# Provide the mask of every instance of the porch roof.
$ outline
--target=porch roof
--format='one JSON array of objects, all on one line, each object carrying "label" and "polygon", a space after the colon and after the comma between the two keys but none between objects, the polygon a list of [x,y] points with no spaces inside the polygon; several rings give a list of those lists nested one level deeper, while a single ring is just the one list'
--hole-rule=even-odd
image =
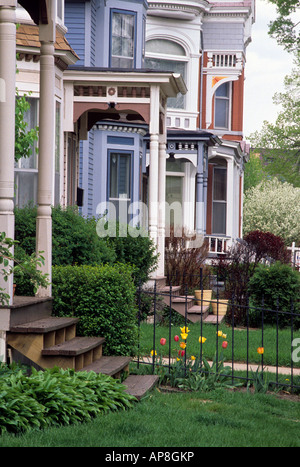
[{"label": "porch roof", "polygon": [[186,94],[187,88],[182,76],[178,73],[157,71],[158,70],[144,69],[121,69],[113,68],[89,67],[70,65],[64,74],[64,79],[67,81],[73,81],[80,85],[93,85],[95,86],[104,83],[106,83],[113,86],[117,84],[124,86],[134,86],[138,85],[148,87],[151,85],[159,85],[166,97],[176,97],[178,93]]}]

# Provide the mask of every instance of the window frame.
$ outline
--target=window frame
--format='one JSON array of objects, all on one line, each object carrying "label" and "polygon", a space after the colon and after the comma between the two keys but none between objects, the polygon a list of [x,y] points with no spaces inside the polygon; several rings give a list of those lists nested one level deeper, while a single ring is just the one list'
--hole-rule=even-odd
[{"label": "window frame", "polygon": [[[231,119],[232,97],[232,83],[231,81],[227,81],[223,83],[222,83],[216,90],[214,94],[214,128],[216,129],[225,130],[223,129],[230,131],[231,127]],[[218,99],[220,101],[226,101],[228,104],[226,115],[227,123],[226,121],[227,125],[223,126],[217,126],[216,124],[217,108],[217,103]],[[228,96],[219,96],[218,97],[217,92],[223,85],[228,85]]]},{"label": "window frame", "polygon": [[[213,167],[213,173],[212,194],[212,220],[211,224],[212,232],[213,235],[226,235],[227,229],[227,191],[228,187],[227,174],[227,165],[225,166],[217,165]],[[225,194],[226,198],[224,199],[215,199],[215,177],[216,179],[215,172],[216,170],[220,170],[224,171],[225,175]],[[214,226],[215,212],[214,214],[216,204],[220,205],[225,206],[224,232],[217,232],[214,230]]]},{"label": "window frame", "polygon": [[[134,154],[133,151],[129,151],[116,149],[110,148],[112,149],[108,149],[108,162],[107,189],[107,198],[108,202],[111,201],[125,200],[130,201],[132,200],[133,188],[132,183],[133,185],[133,158]],[[129,175],[130,175],[129,186],[130,193],[128,198],[112,197],[110,196],[111,190],[111,158],[113,154],[117,154],[118,156],[122,155],[126,155],[130,158],[130,162]],[[117,184],[119,185],[119,178]],[[118,163],[118,169],[119,167],[119,161]]]},{"label": "window frame", "polygon": [[[109,49],[109,67],[114,68],[123,68],[127,70],[134,69],[136,68],[136,52],[137,30],[137,12],[128,10],[124,10],[116,8],[111,8],[110,11],[110,26]],[[133,48],[132,67],[114,67],[112,64],[113,58],[116,57],[121,58],[125,58],[129,59],[129,57],[121,56],[115,56],[112,54],[113,48],[113,16],[114,14],[118,14],[132,16],[134,19],[134,31],[133,44]]]},{"label": "window frame", "polygon": [[[189,57],[186,50],[181,43],[175,40],[168,39],[160,37],[156,38],[150,38],[146,41],[145,46],[145,66],[147,67],[146,63],[146,59],[159,60],[166,62],[180,62],[184,63],[184,74],[183,79],[187,82],[188,75],[189,69]],[[147,42],[151,42],[153,40],[159,40],[167,42],[172,42],[180,46],[183,50],[185,54],[184,55],[180,55],[165,53],[147,52]],[[167,108],[171,110],[180,110],[178,111],[186,110],[186,96],[180,94],[175,98],[167,98]],[[172,107],[168,104],[180,98],[182,98],[183,103],[183,107]],[[170,65],[170,69],[166,71],[172,71]]]}]

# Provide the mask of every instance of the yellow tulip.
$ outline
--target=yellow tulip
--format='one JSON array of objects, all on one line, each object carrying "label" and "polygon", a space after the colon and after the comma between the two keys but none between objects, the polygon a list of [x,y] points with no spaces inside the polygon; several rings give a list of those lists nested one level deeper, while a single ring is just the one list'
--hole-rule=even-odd
[{"label": "yellow tulip", "polygon": [[189,333],[190,331],[187,326],[186,328],[185,326],[179,329],[182,331],[180,332],[185,333]]},{"label": "yellow tulip", "polygon": [[186,333],[181,333],[181,338],[184,340],[186,340],[188,336],[188,334]]},{"label": "yellow tulip", "polygon": [[227,338],[227,334],[222,334],[222,336],[225,340]]},{"label": "yellow tulip", "polygon": [[200,336],[199,339],[199,343],[205,343],[206,340],[208,340],[204,337]]},{"label": "yellow tulip", "polygon": [[[151,355],[152,357],[154,355],[154,351],[152,349],[150,353]],[[155,350],[155,355],[156,357],[157,353]]]},{"label": "yellow tulip", "polygon": [[191,360],[195,360],[196,358],[196,357],[192,355],[191,358]]},{"label": "yellow tulip", "polygon": [[223,332],[219,330],[217,333],[218,337],[222,337],[223,333]]}]

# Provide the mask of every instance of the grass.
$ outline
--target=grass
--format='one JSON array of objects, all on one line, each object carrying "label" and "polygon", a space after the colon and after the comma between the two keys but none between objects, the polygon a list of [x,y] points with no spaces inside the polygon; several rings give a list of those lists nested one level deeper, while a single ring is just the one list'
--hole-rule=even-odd
[{"label": "grass", "polygon": [[64,427],[53,428],[42,431],[33,431],[21,436],[3,435],[0,439],[0,447],[112,447],[116,450],[122,447],[249,447],[300,447],[299,427],[300,421],[300,407],[299,400],[280,399],[275,394],[255,394],[221,389],[206,393],[197,392],[189,393],[164,393],[155,388],[145,399],[129,410],[99,416],[90,422]]},{"label": "grass", "polygon": [[[247,350],[249,363],[257,364],[261,364],[261,357],[257,352],[258,347],[264,347],[263,361],[264,365],[276,365],[278,356],[278,366],[291,366],[291,358],[293,349],[291,345],[291,329],[280,329],[278,332],[278,341],[275,327],[269,326],[264,326],[262,343],[262,329],[249,329],[249,332],[245,329],[232,328],[224,324],[220,324],[217,328],[227,335],[226,339],[228,343],[228,347],[223,351],[225,356],[226,361],[232,361],[232,354],[235,362],[247,362]],[[154,328],[152,324],[141,323],[140,332],[140,355],[149,356],[151,351],[154,347],[159,355],[169,357],[169,345],[171,345],[171,354],[173,357],[177,356],[181,339],[180,332],[180,326],[171,326],[171,334],[168,326],[155,325],[155,345],[153,340]],[[216,351],[216,344],[220,349],[223,338],[218,338],[216,333],[217,329],[216,325],[207,324],[203,324],[201,329],[201,323],[189,323],[188,327],[190,331],[186,341],[187,345],[186,350],[188,355],[200,355],[201,349],[199,342],[199,336],[201,335],[207,339],[202,346],[202,355],[207,359],[213,359]],[[293,339],[300,338],[300,331],[298,330],[293,332]],[[168,340],[165,346],[160,346],[160,340],[163,337]],[[175,343],[174,339],[175,334],[179,336],[180,341]],[[294,362],[294,367],[300,367],[300,362]]]}]

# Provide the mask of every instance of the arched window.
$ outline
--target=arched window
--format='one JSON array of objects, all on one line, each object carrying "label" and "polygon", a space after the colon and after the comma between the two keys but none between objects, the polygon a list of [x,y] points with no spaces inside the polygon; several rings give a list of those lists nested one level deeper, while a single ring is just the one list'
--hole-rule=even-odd
[{"label": "arched window", "polygon": [[[186,71],[188,58],[184,49],[181,45],[174,41],[162,39],[153,39],[146,42],[145,67],[156,70],[180,73],[185,80],[186,78]],[[167,107],[172,108],[183,109],[185,106],[185,100],[183,95],[179,94],[176,98],[168,98]]]},{"label": "arched window", "polygon": [[230,106],[231,86],[231,82],[226,82],[218,87],[215,93],[215,100],[214,123],[214,128],[229,129],[230,115]]}]

